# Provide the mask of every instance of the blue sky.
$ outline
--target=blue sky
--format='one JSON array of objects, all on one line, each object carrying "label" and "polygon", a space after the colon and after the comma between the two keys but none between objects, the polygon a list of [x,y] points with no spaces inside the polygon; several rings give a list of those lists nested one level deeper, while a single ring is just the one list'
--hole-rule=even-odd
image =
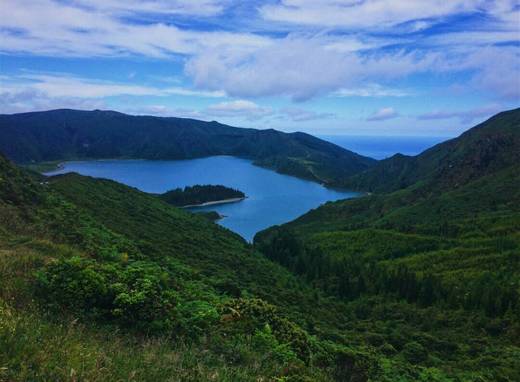
[{"label": "blue sky", "polygon": [[454,136],[499,111],[520,106],[520,7],[516,0],[272,0],[264,1],[206,0],[0,0],[0,113],[10,113],[59,108],[112,109],[128,113],[186,117],[218,121],[238,126],[308,132],[319,135],[373,135]]}]

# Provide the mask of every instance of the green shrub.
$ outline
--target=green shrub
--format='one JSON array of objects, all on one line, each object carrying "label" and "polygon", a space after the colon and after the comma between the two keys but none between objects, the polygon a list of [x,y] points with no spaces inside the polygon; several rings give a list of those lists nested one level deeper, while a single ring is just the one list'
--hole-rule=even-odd
[{"label": "green shrub", "polygon": [[266,324],[261,330],[257,330],[252,338],[253,346],[267,357],[271,357],[285,364],[296,361],[297,356],[291,349],[289,344],[280,344],[276,337],[275,337],[269,324]]},{"label": "green shrub", "polygon": [[220,317],[217,309],[209,303],[205,301],[196,300],[194,301],[188,301],[179,303],[176,308],[177,318],[178,322],[177,323],[182,332],[194,337],[198,336],[203,333],[209,328],[217,323]]},{"label": "green shrub", "polygon": [[388,343],[385,343],[380,346],[379,347],[378,349],[381,353],[386,355],[389,356],[393,355],[397,353],[397,351],[392,345]]},{"label": "green shrub", "polygon": [[134,262],[127,265],[105,263],[101,264],[89,259],[78,257],[73,257],[69,259],[55,261],[49,264],[37,273],[37,293],[52,308],[62,307],[68,310],[77,311],[97,319],[111,320],[122,326],[131,326],[139,330],[150,331],[161,331],[173,328],[173,322],[176,292],[169,287],[169,275],[160,267],[148,262]]},{"label": "green shrub", "polygon": [[223,320],[234,324],[233,327],[239,330],[254,334],[268,326],[279,343],[284,344],[290,344],[291,350],[295,352],[299,358],[307,362],[310,360],[312,351],[312,342],[310,337],[305,331],[295,324],[281,315],[275,307],[260,299],[251,299],[241,298],[239,299],[233,299],[224,306],[222,316]]},{"label": "green shrub", "polygon": [[405,345],[401,353],[411,363],[415,364],[423,362],[428,358],[428,354],[425,348],[417,342],[413,341],[406,344]]}]

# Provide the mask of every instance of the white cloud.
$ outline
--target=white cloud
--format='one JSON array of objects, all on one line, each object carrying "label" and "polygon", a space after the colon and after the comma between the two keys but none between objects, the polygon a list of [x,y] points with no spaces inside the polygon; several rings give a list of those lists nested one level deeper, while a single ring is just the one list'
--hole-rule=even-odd
[{"label": "white cloud", "polygon": [[482,49],[469,56],[475,73],[473,77],[471,85],[478,90],[482,90],[486,91],[497,98],[512,100],[516,102],[520,102],[520,47],[506,49],[498,49],[492,48]]},{"label": "white cloud", "polygon": [[242,117],[251,120],[259,119],[273,114],[272,109],[262,107],[251,101],[245,100],[234,100],[211,105],[207,109],[203,111],[203,114],[219,117]]},{"label": "white cloud", "polygon": [[[287,38],[274,45],[254,51],[248,54],[237,54],[229,55],[216,51],[211,51],[192,58],[187,63],[186,72],[193,80],[197,87],[212,89],[223,88],[232,96],[245,97],[251,97],[269,95],[284,95],[291,96],[296,99],[306,99],[319,93],[332,90],[345,81],[348,76],[347,68],[356,65],[355,57],[326,50],[322,46],[321,41],[304,39]],[[327,70],[322,69],[327,66]]]},{"label": "white cloud", "polygon": [[398,78],[410,74],[431,69],[439,58],[436,54],[407,53],[403,51],[366,55],[362,56],[352,52],[342,53],[326,48],[329,36],[310,37],[290,35],[286,38],[277,40],[275,44],[247,53],[228,54],[213,50],[191,58],[186,64],[186,72],[193,80],[197,87],[211,89],[224,89],[228,94],[238,97],[250,97],[280,95],[289,96],[298,101],[304,100],[319,95],[335,91],[342,88],[356,88],[374,77],[386,79]]},{"label": "white cloud", "polygon": [[106,106],[102,100],[96,99],[88,99],[73,97],[50,97],[46,94],[32,89],[25,89],[15,92],[3,91],[3,88],[0,92],[0,113],[16,113],[43,110],[47,110],[65,108],[91,110],[105,108]]},{"label": "white cloud", "polygon": [[424,19],[445,17],[454,14],[480,10],[486,2],[485,0],[438,0],[418,1],[396,0],[282,0],[277,4],[268,4],[260,8],[261,15],[268,20],[288,23],[331,27],[356,28],[379,28],[393,26],[410,21]]},{"label": "white cloud", "polygon": [[183,15],[210,16],[216,15],[222,12],[229,1],[215,0],[127,0],[123,1],[117,0],[73,0],[72,3],[77,4],[88,9],[93,9],[107,12],[124,14],[145,13],[175,15],[179,14]]},{"label": "white cloud", "polygon": [[459,45],[472,47],[479,46],[488,46],[492,44],[496,44],[519,41],[520,39],[520,29],[518,30],[505,30],[491,31],[481,30],[445,33],[424,38],[423,38],[422,43],[428,45],[438,46],[447,47],[445,46],[451,47]]},{"label": "white cloud", "polygon": [[471,123],[475,120],[478,119],[488,118],[502,110],[503,110],[503,107],[497,104],[481,107],[468,110],[449,111],[443,110],[438,110],[422,114],[416,117],[420,120],[432,120],[455,119],[459,119],[462,123],[466,124]]},{"label": "white cloud", "polygon": [[[237,98],[268,96],[286,96],[298,101],[326,94],[337,96],[396,97],[406,96],[407,91],[365,84],[383,83],[418,73],[471,71],[473,78],[470,85],[499,98],[519,99],[519,46],[493,46],[520,40],[518,26],[519,10],[514,0],[446,0],[416,1],[390,0],[284,0],[259,7],[266,31],[275,20],[288,24],[296,33],[274,35],[248,32],[255,29],[242,28],[246,32],[228,32],[216,27],[203,31],[176,26],[173,22],[186,17],[219,15],[234,1],[230,0],[130,0],[123,2],[112,0],[0,0],[2,13],[10,16],[0,18],[0,52],[38,55],[96,57],[144,56],[162,60],[181,59],[187,75],[193,82],[197,90],[178,87],[160,88],[136,85],[81,81],[82,89],[74,89],[78,81],[71,79],[35,79],[31,89],[58,97],[73,93],[76,97],[101,97],[120,94],[142,96],[177,94],[189,96],[220,97],[227,94]],[[476,11],[486,21],[473,30],[439,33],[433,36],[415,34],[448,16]],[[372,33],[382,28],[391,28],[392,34]]]},{"label": "white cloud", "polygon": [[2,89],[6,92],[14,94],[24,91],[28,89],[44,94],[49,97],[103,98],[122,95],[137,96],[165,96],[174,95],[204,97],[214,98],[221,97],[225,97],[225,93],[221,91],[202,91],[178,87],[155,87],[96,80],[78,77],[69,74],[29,73],[11,77],[4,76],[2,80]]},{"label": "white cloud", "polygon": [[392,119],[397,117],[400,115],[391,107],[386,107],[388,108],[383,108],[375,112],[367,118],[367,121],[382,121]]},{"label": "white cloud", "polygon": [[127,96],[144,97],[148,96],[165,97],[176,95],[188,97],[195,97],[216,98],[225,97],[225,93],[221,91],[202,91],[178,87],[153,87],[88,79],[66,74],[34,73],[30,72],[16,76],[0,76],[0,92],[2,99],[0,106],[0,111],[5,113],[56,108],[73,108],[88,109],[102,107],[104,97]]},{"label": "white cloud", "polygon": [[464,48],[451,50],[451,54],[445,56],[443,60],[439,60],[436,66],[437,71],[442,72],[458,72],[467,71],[471,76],[471,80],[467,82],[463,85],[466,89],[474,92],[476,91],[493,97],[497,99],[506,99],[518,102],[520,101],[520,46],[488,46],[479,48]]},{"label": "white cloud", "polygon": [[332,92],[332,96],[341,97],[405,97],[413,95],[413,92],[408,90],[384,87],[378,84],[369,84],[363,87],[351,88],[342,88],[333,93]]},{"label": "white cloud", "polygon": [[[210,49],[226,49],[231,46],[234,51],[249,50],[267,44],[269,40],[261,36],[245,33],[238,33],[218,31],[193,31],[184,29],[159,21],[144,23],[133,23],[110,12],[97,7],[85,8],[69,3],[61,3],[50,0],[0,0],[2,13],[10,16],[0,18],[0,52],[21,52],[44,55],[75,56],[118,56],[132,54],[144,55],[149,57],[166,58],[174,54],[193,54]],[[102,4],[98,0],[95,5]]]},{"label": "white cloud", "polygon": [[143,96],[160,95],[162,91],[149,87],[136,85],[120,84],[112,82],[91,80],[72,76],[44,74],[25,74],[14,79],[15,81],[4,83],[2,87],[13,94],[21,89],[31,89],[42,93],[50,97],[67,97],[90,98],[98,98],[122,95]]},{"label": "white cloud", "polygon": [[287,117],[294,122],[303,122],[328,119],[337,117],[334,113],[321,112],[316,112],[299,108],[295,108],[291,107],[292,108],[282,108],[279,112],[279,117]]}]

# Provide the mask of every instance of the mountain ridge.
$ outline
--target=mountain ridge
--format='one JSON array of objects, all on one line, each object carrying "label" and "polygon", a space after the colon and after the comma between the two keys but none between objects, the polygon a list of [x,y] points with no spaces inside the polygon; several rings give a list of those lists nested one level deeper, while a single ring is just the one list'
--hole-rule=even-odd
[{"label": "mountain ridge", "polygon": [[513,149],[520,146],[520,136],[518,132],[520,124],[520,109],[513,109],[498,114],[466,131],[459,136],[436,145],[415,156],[407,156],[398,154],[379,162],[374,166],[345,180],[344,186],[360,190],[374,192],[390,192],[405,188],[419,181],[426,181],[438,184],[434,187],[461,185],[475,178],[481,172],[491,172],[499,166],[520,162],[520,150]]},{"label": "mountain ridge", "polygon": [[376,163],[374,159],[362,156],[302,132],[286,133],[271,129],[263,130],[233,127],[215,122],[206,122],[193,119],[172,117],[134,116],[114,111],[58,109],[47,111],[5,115],[0,115],[0,150],[15,162],[22,163],[78,159],[187,159],[217,155],[232,155],[253,160],[255,164],[273,169],[279,172],[301,177],[327,184],[336,185],[344,178],[366,169]]}]

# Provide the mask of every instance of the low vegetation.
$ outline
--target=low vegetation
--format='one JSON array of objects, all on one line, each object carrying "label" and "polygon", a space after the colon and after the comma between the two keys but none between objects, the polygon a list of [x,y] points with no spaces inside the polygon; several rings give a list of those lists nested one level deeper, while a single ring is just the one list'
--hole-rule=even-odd
[{"label": "low vegetation", "polygon": [[[504,133],[498,124],[480,126],[487,139],[474,139],[480,150],[463,136],[456,147],[466,147],[457,158],[481,169],[466,177],[450,171],[425,176],[413,184],[390,193],[379,193],[351,200],[328,203],[291,223],[258,233],[253,247],[234,233],[201,216],[177,208],[154,196],[114,182],[71,174],[47,178],[17,167],[0,154],[0,380],[13,381],[123,380],[164,381],[520,381],[518,362],[520,355],[520,170],[516,154],[490,149]],[[518,118],[518,110],[506,117]]]},{"label": "low vegetation", "polygon": [[[335,304],[325,297],[316,309],[315,293],[297,278],[257,253],[237,235],[196,215],[177,209],[150,195],[111,181],[98,180],[73,174],[58,176],[45,181],[17,168],[2,158],[0,162],[0,278],[0,359],[2,378],[11,381],[40,380],[67,380],[71,378],[101,380],[114,378],[144,380],[167,380],[174,378],[191,381],[210,380],[330,380],[348,346],[328,343],[311,330],[314,321],[321,321]],[[323,319],[328,332],[335,332],[334,321],[339,317],[333,316]],[[369,370],[360,368],[356,373],[364,376]]]}]

